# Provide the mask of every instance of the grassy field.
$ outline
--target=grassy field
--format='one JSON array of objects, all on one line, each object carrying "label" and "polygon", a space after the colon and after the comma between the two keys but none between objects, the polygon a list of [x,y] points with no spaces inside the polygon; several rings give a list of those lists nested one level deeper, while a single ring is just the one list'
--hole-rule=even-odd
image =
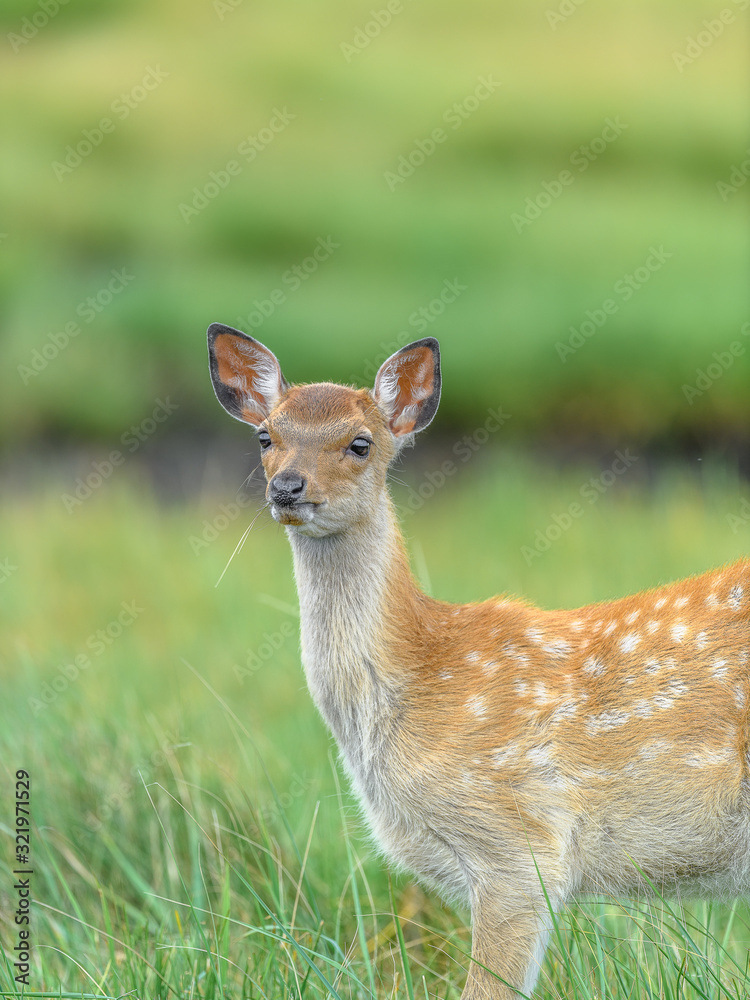
[{"label": "grassy field", "polygon": [[[402,876],[390,878],[368,840],[335,759],[335,749],[308,696],[298,658],[296,606],[287,541],[276,525],[263,515],[218,587],[214,586],[254,509],[232,505],[235,495],[210,491],[191,505],[162,506],[150,498],[148,484],[122,473],[68,514],[60,497],[71,484],[49,485],[44,497],[4,496],[0,517],[3,700],[0,715],[2,802],[10,804],[17,769],[31,774],[33,827],[31,836],[33,961],[27,996],[179,998],[458,998],[463,983],[469,939],[466,914],[453,912]],[[469,600],[508,590],[549,606],[571,606],[643,588],[740,557],[750,548],[750,524],[738,479],[727,469],[677,468],[653,475],[642,460],[610,484],[607,458],[598,466],[554,470],[488,447],[441,487],[435,471],[445,455],[407,457],[395,487],[416,572],[425,589],[450,600]],[[749,995],[750,914],[746,904],[603,900],[578,904],[559,919],[537,996],[551,998],[740,998]],[[11,814],[2,806],[3,867],[0,873],[0,996],[20,995],[12,967],[17,900],[10,852]],[[572,503],[594,494],[598,496],[565,531],[551,530]]]}]

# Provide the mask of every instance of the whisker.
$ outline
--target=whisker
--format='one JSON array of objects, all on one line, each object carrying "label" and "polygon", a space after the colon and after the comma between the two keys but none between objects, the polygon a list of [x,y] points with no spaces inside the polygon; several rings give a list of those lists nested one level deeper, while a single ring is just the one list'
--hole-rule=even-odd
[{"label": "whisker", "polygon": [[259,462],[251,471],[248,475],[243,481],[238,488],[236,492],[239,493],[249,482],[259,467],[261,463]]},{"label": "whisker", "polygon": [[250,524],[245,530],[215,585],[214,585],[216,589],[223,578],[236,554],[241,550],[249,533],[260,515],[270,504],[267,502],[262,505],[253,518]]}]

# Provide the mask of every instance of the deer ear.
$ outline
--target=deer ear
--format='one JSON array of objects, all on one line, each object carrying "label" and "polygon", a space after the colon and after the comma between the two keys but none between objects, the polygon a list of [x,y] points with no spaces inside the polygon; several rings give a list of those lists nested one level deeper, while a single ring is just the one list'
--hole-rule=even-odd
[{"label": "deer ear", "polygon": [[436,413],[440,397],[441,383],[439,343],[433,338],[426,338],[407,345],[390,357],[381,367],[375,379],[374,398],[384,411],[389,420],[390,429],[394,436],[399,437],[422,430],[430,423]]},{"label": "deer ear", "polygon": [[276,406],[289,386],[284,378],[277,360],[273,353],[258,341],[230,327],[215,322],[208,329],[209,368],[214,390],[220,403],[229,414],[237,419],[258,426]]}]

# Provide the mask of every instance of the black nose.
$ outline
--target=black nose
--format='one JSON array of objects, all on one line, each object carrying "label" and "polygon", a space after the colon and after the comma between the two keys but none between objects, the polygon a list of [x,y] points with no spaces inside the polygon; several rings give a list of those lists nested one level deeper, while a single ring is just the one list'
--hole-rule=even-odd
[{"label": "black nose", "polygon": [[269,500],[280,506],[292,506],[302,498],[306,485],[304,478],[295,471],[289,470],[278,474],[271,479],[268,489]]}]

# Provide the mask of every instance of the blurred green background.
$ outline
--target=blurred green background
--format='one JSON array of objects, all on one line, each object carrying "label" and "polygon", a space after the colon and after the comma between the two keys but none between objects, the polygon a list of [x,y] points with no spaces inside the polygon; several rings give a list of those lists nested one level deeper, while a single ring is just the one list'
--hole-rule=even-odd
[{"label": "blurred green background", "polygon": [[[407,997],[389,944],[394,933],[384,864],[372,855],[350,798],[338,804],[330,739],[304,688],[297,647],[296,598],[284,532],[262,517],[217,590],[215,583],[259,503],[261,486],[239,487],[258,459],[249,431],[222,412],[209,385],[204,330],[214,320],[236,326],[269,344],[291,381],[342,380],[370,386],[379,363],[400,346],[429,333],[442,343],[444,388],[437,420],[395,470],[393,486],[418,580],[433,595],[461,602],[508,590],[550,607],[608,599],[741,557],[750,539],[748,231],[746,0],[720,8],[698,0],[507,0],[273,3],[263,0],[4,1],[0,15],[0,181],[0,645],[2,802],[17,767],[29,767],[34,781],[35,941],[33,987],[151,996],[288,996],[304,974],[278,928],[292,927],[325,973],[348,956],[342,996],[367,996],[371,958],[384,995]],[[605,961],[627,939],[634,947],[619,972],[641,996],[640,947],[651,923],[623,932],[608,914],[570,992],[571,931],[548,962],[544,996],[622,997]],[[467,917],[420,896],[406,948],[431,997],[458,997]],[[708,967],[741,963],[739,995],[747,993],[748,909],[716,908],[704,920],[729,950],[709,946]],[[720,996],[699,968],[693,993],[681,991],[695,952],[687,937],[649,954],[665,996]],[[13,939],[10,858],[0,876],[0,958]],[[118,632],[123,603],[144,609]],[[12,968],[0,962],[0,992],[14,987]],[[356,856],[344,865],[346,823],[350,823]],[[304,995],[327,995],[314,976]],[[243,872],[275,919],[251,896]]]},{"label": "blurred green background", "polygon": [[[171,431],[222,427],[223,418],[206,386],[203,332],[211,320],[238,326],[271,344],[291,380],[371,379],[375,360],[398,343],[431,333],[441,340],[447,377],[440,426],[472,424],[500,402],[514,415],[506,436],[581,443],[622,437],[683,447],[694,442],[748,440],[747,358],[688,403],[683,391],[737,339],[750,316],[745,284],[748,264],[747,186],[728,189],[733,170],[747,160],[748,69],[742,2],[728,4],[733,21],[709,29],[716,12],[702,0],[606,2],[397,2],[394,13],[364,4],[203,0],[64,4],[53,17],[23,0],[5,0],[2,18],[5,51],[0,74],[3,115],[0,417],[7,447],[111,439],[146,417],[166,392],[181,406]],[[303,280],[291,278],[321,240],[337,245]],[[664,250],[658,268],[641,274],[653,247]],[[447,281],[462,288],[450,304],[438,301]],[[128,277],[122,292],[108,293],[113,270]],[[560,359],[574,329],[582,347]],[[425,156],[426,141],[437,128],[445,137]],[[70,322],[78,328],[66,348],[64,330]],[[617,311],[600,312],[609,298]],[[593,321],[593,337],[579,331]]]}]

